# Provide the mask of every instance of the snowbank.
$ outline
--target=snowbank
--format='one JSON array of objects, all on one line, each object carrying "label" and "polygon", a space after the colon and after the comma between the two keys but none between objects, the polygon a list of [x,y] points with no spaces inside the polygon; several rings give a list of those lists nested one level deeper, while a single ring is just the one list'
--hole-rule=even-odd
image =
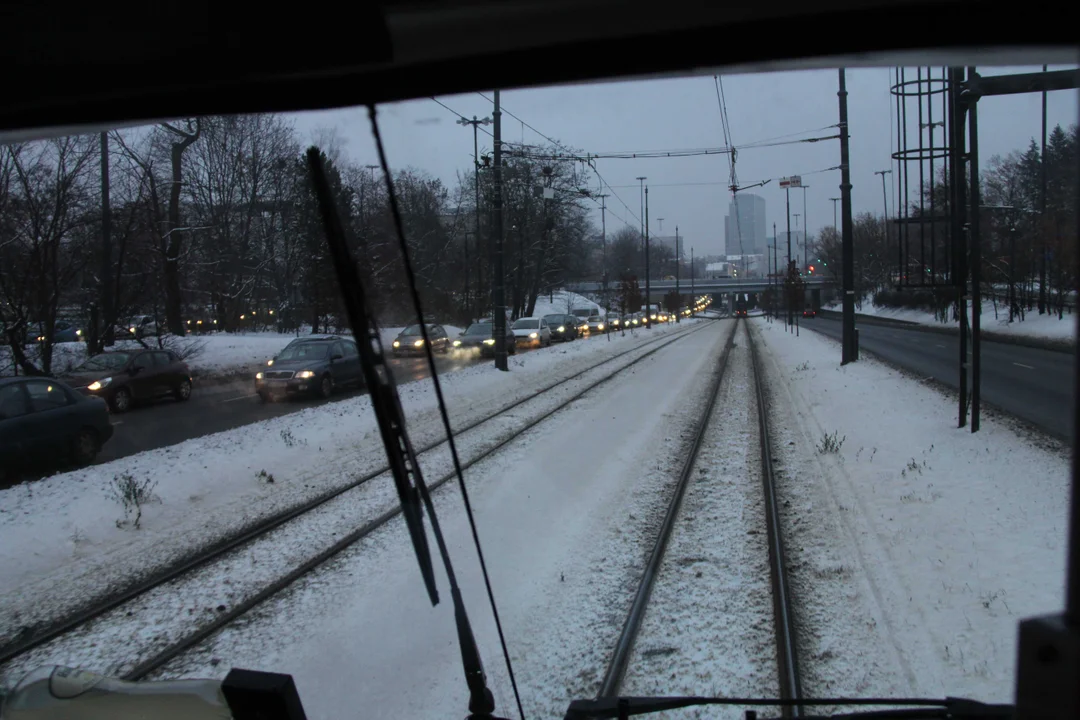
[{"label": "snowbank", "polygon": [[[368,396],[358,396],[106,463],[0,491],[0,575],[6,579],[0,594],[0,638],[37,616],[55,614],[56,608],[85,599],[131,577],[162,566],[281,509],[320,494],[385,463],[384,452]],[[487,363],[440,376],[455,427],[466,424],[599,361],[676,329],[673,325],[651,331],[601,336],[511,356],[511,373],[497,373]],[[430,382],[415,382],[398,387],[414,445],[418,448],[444,437]],[[144,506],[140,530],[122,524],[125,517],[121,504],[111,496],[114,483],[128,475],[136,482],[156,480],[152,501]]]},{"label": "snowbank", "polygon": [[[802,656],[815,659],[804,665],[804,690],[811,696],[855,695],[962,696],[992,702],[1011,702],[1018,620],[1061,609],[1070,475],[1068,452],[1046,439],[1021,433],[1004,421],[985,416],[979,434],[956,428],[955,400],[872,359],[840,367],[838,343],[812,332],[792,337],[779,323],[753,322],[764,345],[782,495],[786,503],[786,542],[794,575],[793,598],[804,625]],[[843,445],[829,452],[827,436]]]},{"label": "snowbank", "polygon": [[542,294],[537,300],[533,316],[538,317],[549,314],[572,314],[574,310],[588,308],[602,316],[606,316],[606,310],[602,308],[595,302],[579,294],[566,290],[558,290],[551,294]]},{"label": "snowbank", "polygon": [[[1075,315],[1068,312],[1059,320],[1056,314],[1050,315],[1039,315],[1037,311],[1025,313],[1025,320],[1016,319],[1010,323],[1008,310],[1006,306],[999,305],[996,311],[991,303],[984,302],[980,318],[982,331],[1016,336],[1076,342],[1077,321]],[[871,302],[864,302],[861,308],[856,308],[856,314],[906,321],[928,326],[958,328],[959,322],[943,323],[936,319],[932,312],[905,308],[878,307]],[[824,308],[829,310],[840,311],[841,307],[837,302]],[[968,319],[970,324],[972,316],[971,306],[968,306]]]}]

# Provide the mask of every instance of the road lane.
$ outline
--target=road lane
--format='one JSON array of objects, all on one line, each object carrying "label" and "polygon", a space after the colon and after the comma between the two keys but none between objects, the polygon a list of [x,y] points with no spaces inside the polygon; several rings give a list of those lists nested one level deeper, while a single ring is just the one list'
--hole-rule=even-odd
[{"label": "road lane", "polygon": [[[1074,374],[1075,354],[983,340],[981,344],[981,398],[985,402],[1029,422],[1058,437],[1070,439],[1073,425],[1072,416],[1075,389]],[[859,324],[860,348],[921,376],[936,379],[953,388],[959,388],[959,337],[908,327]],[[819,317],[801,322],[801,328],[808,328],[837,339],[842,335],[841,321]]]},{"label": "road lane", "polygon": [[[254,394],[253,367],[251,379],[218,385],[196,386],[189,401],[182,403],[167,399],[133,408],[124,414],[113,414],[114,435],[102,448],[97,463],[106,462],[147,450],[170,446],[186,440],[239,427],[259,421],[278,417],[361,393],[356,390],[342,390],[329,400],[318,398],[298,398],[262,404]],[[430,376],[426,357],[389,358],[396,381],[401,385],[426,379]],[[480,358],[477,353],[452,351],[446,355],[435,355],[436,367],[441,375],[492,360]],[[524,347],[517,352],[529,352]]]}]

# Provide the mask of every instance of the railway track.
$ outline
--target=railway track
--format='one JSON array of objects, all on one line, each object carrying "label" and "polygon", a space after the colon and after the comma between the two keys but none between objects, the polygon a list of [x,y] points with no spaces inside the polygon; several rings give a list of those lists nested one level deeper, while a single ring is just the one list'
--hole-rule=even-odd
[{"label": "railway track", "polygon": [[[358,495],[370,481],[389,475],[384,466],[366,474],[355,481],[261,523],[199,555],[3,649],[0,659],[0,673],[14,674],[53,662],[76,665],[133,680],[142,679],[197,645],[350,546],[396,518],[401,512],[391,492],[374,515],[357,527],[357,507],[372,498]],[[703,329],[708,323],[697,323],[604,360],[456,430],[455,437],[466,469],[490,456],[559,411],[668,346]],[[418,450],[428,477],[440,476],[428,485],[433,492],[454,477],[444,439]],[[552,406],[548,390],[568,395]],[[616,366],[597,376],[595,372],[614,362]],[[500,429],[494,438],[490,432],[492,423]]]},{"label": "railway track", "polygon": [[666,512],[601,683],[597,699],[608,700],[619,697],[688,695],[734,697],[779,697],[788,702],[779,710],[789,716],[801,714],[797,702],[802,696],[785,559],[773,474],[768,422],[756,347],[747,323],[740,322],[719,359],[694,439],[677,479]]}]

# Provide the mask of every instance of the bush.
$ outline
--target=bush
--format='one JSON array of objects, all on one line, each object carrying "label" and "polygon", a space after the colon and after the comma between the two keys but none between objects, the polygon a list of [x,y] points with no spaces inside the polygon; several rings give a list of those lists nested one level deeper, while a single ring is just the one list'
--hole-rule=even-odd
[{"label": "bush", "polygon": [[936,288],[900,290],[880,290],[873,295],[873,304],[878,307],[897,308],[926,311],[934,314],[935,318],[942,322],[946,322],[957,313],[949,311],[955,306],[954,296],[956,292],[951,288]]}]

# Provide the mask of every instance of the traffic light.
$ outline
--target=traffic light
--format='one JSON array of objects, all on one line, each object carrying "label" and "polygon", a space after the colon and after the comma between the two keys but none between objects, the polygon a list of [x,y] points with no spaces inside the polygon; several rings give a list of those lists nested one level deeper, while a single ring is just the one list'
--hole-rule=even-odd
[{"label": "traffic light", "polygon": [[815,268],[813,265],[810,265],[809,268],[809,274],[813,275]]}]

